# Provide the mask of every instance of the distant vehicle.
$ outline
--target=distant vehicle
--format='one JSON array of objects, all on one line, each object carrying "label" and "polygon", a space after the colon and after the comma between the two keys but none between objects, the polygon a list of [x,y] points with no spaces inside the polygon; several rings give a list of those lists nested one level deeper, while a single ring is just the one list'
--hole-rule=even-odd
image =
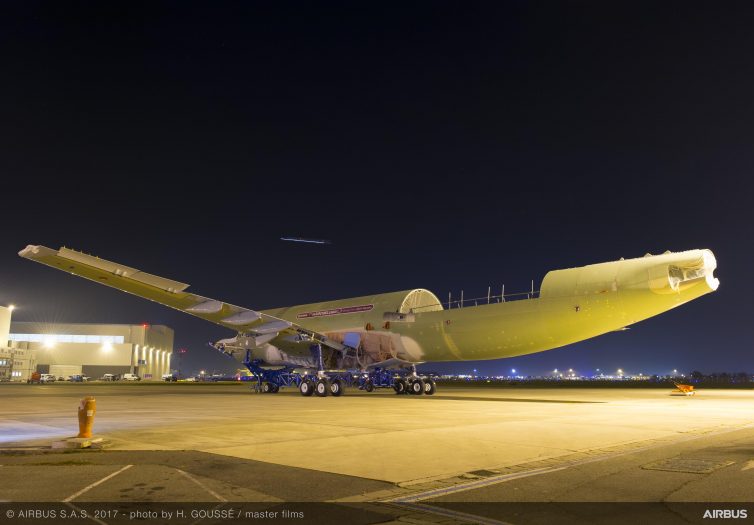
[{"label": "distant vehicle", "polygon": [[116,381],[116,376],[113,374],[104,374],[101,378],[102,381]]},{"label": "distant vehicle", "polygon": [[91,378],[88,376],[81,376],[83,382],[88,382]]},{"label": "distant vehicle", "polygon": [[50,374],[41,374],[40,378],[40,382],[45,383],[49,383],[54,382],[56,381],[56,377],[54,375]]},{"label": "distant vehicle", "polygon": [[141,379],[138,375],[129,373],[123,374],[122,379],[122,380],[127,381],[140,381]]},{"label": "distant vehicle", "polygon": [[35,371],[36,372],[32,372],[28,380],[27,379],[27,383],[31,384],[36,383],[38,384],[42,382],[41,379],[41,375],[40,373]]},{"label": "distant vehicle", "polygon": [[58,376],[57,379],[58,381],[62,381],[61,382],[66,380],[67,379],[62,376]]},{"label": "distant vehicle", "polygon": [[183,381],[188,382],[196,382],[197,380],[197,378],[192,376],[192,377],[185,378]]},{"label": "distant vehicle", "polygon": [[68,377],[67,381],[72,382],[83,382],[85,381],[84,376],[77,374],[76,375],[72,375]]},{"label": "distant vehicle", "polygon": [[214,382],[225,381],[235,381],[236,377],[234,376],[218,374],[213,374],[210,378],[206,379]]},{"label": "distant vehicle", "polygon": [[167,373],[162,375],[162,380],[168,382],[176,382],[177,380],[177,376],[171,373]]}]

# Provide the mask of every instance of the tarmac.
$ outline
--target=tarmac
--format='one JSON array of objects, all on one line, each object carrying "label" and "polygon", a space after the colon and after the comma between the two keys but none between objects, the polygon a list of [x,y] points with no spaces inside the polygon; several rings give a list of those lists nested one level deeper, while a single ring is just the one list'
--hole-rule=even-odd
[{"label": "tarmac", "polygon": [[[92,384],[0,385],[0,480],[0,500],[7,502],[138,502],[151,504],[205,501],[220,505],[243,502],[273,505],[322,502],[361,505],[357,523],[537,523],[538,513],[557,510],[555,522],[581,522],[585,512],[595,515],[584,503],[654,503],[642,511],[655,512],[666,523],[694,521],[704,511],[693,506],[669,511],[674,503],[691,502],[735,504],[754,503],[754,390],[703,390],[693,397],[671,396],[668,388],[610,388],[440,387],[434,396],[395,395],[390,389],[366,393],[350,388],[343,397],[305,398],[292,389],[275,394],[255,394],[245,384]],[[106,439],[107,449],[60,453],[49,450],[50,442],[77,434],[77,401],[88,394],[97,397],[95,434]]]}]

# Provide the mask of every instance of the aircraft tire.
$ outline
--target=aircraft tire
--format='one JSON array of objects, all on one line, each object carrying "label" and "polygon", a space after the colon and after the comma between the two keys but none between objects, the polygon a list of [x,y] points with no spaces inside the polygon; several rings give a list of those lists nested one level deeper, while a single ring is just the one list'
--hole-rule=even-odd
[{"label": "aircraft tire", "polygon": [[408,386],[405,380],[401,378],[397,378],[394,382],[393,387],[397,395],[398,394],[403,394],[407,392],[408,388]]},{"label": "aircraft tire", "polygon": [[279,385],[273,383],[271,393],[278,393],[280,388]]},{"label": "aircraft tire", "polygon": [[266,383],[263,383],[261,389],[262,393],[270,393],[273,391],[273,387],[272,383],[268,382],[264,382]]},{"label": "aircraft tire", "polygon": [[433,380],[428,378],[424,383],[424,394],[427,395],[432,395],[434,394],[436,390],[436,386],[434,381]]},{"label": "aircraft tire", "polygon": [[409,393],[413,395],[420,395],[424,393],[424,381],[420,378],[415,378],[410,381],[409,386]]},{"label": "aircraft tire", "polygon": [[307,379],[300,382],[299,388],[300,392],[303,396],[307,397],[311,396],[314,392],[314,384],[309,380]]},{"label": "aircraft tire", "polygon": [[371,380],[367,380],[364,386],[364,390],[367,392],[371,392],[374,391],[374,385],[372,381]]},{"label": "aircraft tire", "polygon": [[314,392],[316,396],[321,397],[326,397],[328,393],[329,389],[329,385],[327,379],[319,379],[316,383],[314,387]]},{"label": "aircraft tire", "polygon": [[337,397],[341,396],[344,391],[344,386],[342,381],[338,378],[331,380],[329,387],[329,392],[332,396]]}]

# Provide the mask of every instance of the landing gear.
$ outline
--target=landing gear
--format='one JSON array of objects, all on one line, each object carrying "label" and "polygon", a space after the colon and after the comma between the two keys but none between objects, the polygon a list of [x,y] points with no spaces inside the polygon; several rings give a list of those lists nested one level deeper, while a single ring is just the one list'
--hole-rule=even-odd
[{"label": "landing gear", "polygon": [[373,382],[371,379],[367,379],[364,383],[363,387],[366,392],[370,392],[374,391],[375,387]]},{"label": "landing gear", "polygon": [[393,385],[394,391],[395,389],[396,394],[403,394],[407,392],[408,390],[408,385],[406,381],[402,378],[396,378],[394,381]]},{"label": "landing gear", "polygon": [[335,378],[330,382],[329,387],[329,393],[333,396],[337,397],[342,395],[344,387],[343,388],[343,383],[339,378]]},{"label": "landing gear", "polygon": [[420,395],[424,393],[424,387],[425,383],[420,377],[410,378],[409,385],[409,393],[413,395]]},{"label": "landing gear", "polygon": [[428,379],[424,381],[424,394],[427,395],[432,395],[436,392],[436,387],[435,383],[432,379],[428,378]]},{"label": "landing gear", "polygon": [[311,396],[314,392],[314,385],[312,381],[308,379],[301,380],[299,387],[300,392],[303,396],[307,397]]},{"label": "landing gear", "polygon": [[264,382],[261,388],[261,392],[264,393],[278,393],[280,388],[277,384],[270,382]]},{"label": "landing gear", "polygon": [[311,346],[311,350],[317,362],[317,366],[318,370],[316,376],[308,373],[301,379],[299,386],[300,393],[305,396],[310,396],[313,394],[319,397],[325,397],[329,395],[336,397],[341,396],[345,390],[345,385],[349,378],[344,379],[333,374],[329,375],[325,372],[323,362],[322,349],[321,345],[317,344]]},{"label": "landing gear", "polygon": [[329,389],[330,391],[330,386],[326,378],[321,378],[316,382],[315,389],[315,394],[319,397],[323,397],[327,396]]}]

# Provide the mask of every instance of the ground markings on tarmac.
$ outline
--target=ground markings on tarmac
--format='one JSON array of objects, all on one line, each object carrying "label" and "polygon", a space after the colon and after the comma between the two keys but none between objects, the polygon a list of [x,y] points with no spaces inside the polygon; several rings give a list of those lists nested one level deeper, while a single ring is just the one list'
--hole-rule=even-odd
[{"label": "ground markings on tarmac", "polygon": [[[677,444],[754,427],[754,422],[750,424],[699,429],[674,435],[576,452],[566,455],[502,467],[463,473],[444,478],[433,478],[400,483],[393,488],[335,500],[341,502],[376,501],[398,504],[411,504],[459,492],[467,491],[528,477],[552,473],[574,467],[673,444]],[[433,507],[421,505],[425,511],[431,512]]]},{"label": "ground markings on tarmac", "polygon": [[90,490],[95,487],[113,478],[119,474],[134,466],[129,464],[101,479],[85,487],[62,501],[66,503],[71,501],[82,495]]},{"label": "ground markings on tarmac", "polygon": [[175,468],[175,470],[193,482],[221,502],[227,502],[228,500],[221,496],[211,489],[186,472],[180,469]]},{"label": "ground markings on tarmac", "polygon": [[[283,499],[220,479],[191,474],[176,466],[130,463],[126,465],[116,463],[104,464],[91,462],[83,458],[59,462],[45,461],[37,464],[25,462],[3,467],[6,479],[17,480],[32,478],[39,479],[52,472],[53,485],[60,480],[61,469],[78,469],[75,477],[85,479],[79,490],[67,480],[62,488],[65,492],[56,491],[43,497],[40,501],[59,501],[66,504],[101,501],[144,502],[178,501],[183,502],[214,500],[223,503],[230,501],[253,501],[273,503],[282,502]],[[2,499],[8,501],[23,501],[36,499],[28,496],[28,490],[37,484],[32,484],[20,493]],[[71,478],[66,474],[65,479]]]}]

